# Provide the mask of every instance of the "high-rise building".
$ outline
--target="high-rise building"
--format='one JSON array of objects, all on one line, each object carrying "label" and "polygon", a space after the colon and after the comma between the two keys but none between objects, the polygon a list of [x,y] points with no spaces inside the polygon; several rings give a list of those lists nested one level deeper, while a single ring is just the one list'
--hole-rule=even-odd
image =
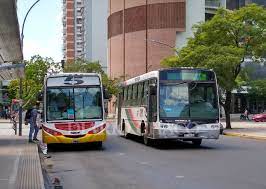
[{"label": "high-rise building", "polygon": [[76,56],[75,55],[75,11],[74,6],[75,0],[63,0],[63,48],[64,60],[68,61],[72,61],[74,60]]},{"label": "high-rise building", "polygon": [[91,61],[99,61],[104,71],[107,71],[107,27],[108,5],[108,0],[63,0],[63,34],[64,46],[63,44],[64,59],[67,61],[72,61],[79,58],[84,59]]},{"label": "high-rise building", "polygon": [[107,29],[108,7],[108,0],[84,0],[85,9],[84,10],[84,14],[85,18],[84,22],[85,36],[84,51],[85,59],[92,61],[99,61],[104,71],[107,72],[107,46],[108,42],[107,35]]}]

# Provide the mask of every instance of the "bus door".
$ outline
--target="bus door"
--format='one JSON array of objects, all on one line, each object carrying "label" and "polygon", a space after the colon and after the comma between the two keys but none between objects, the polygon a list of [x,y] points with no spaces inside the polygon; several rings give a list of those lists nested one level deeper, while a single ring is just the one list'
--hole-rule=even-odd
[{"label": "bus door", "polygon": [[149,83],[148,91],[147,108],[148,121],[148,125],[146,133],[150,136],[152,132],[152,128],[153,123],[157,121],[157,85],[156,80],[151,80]]}]

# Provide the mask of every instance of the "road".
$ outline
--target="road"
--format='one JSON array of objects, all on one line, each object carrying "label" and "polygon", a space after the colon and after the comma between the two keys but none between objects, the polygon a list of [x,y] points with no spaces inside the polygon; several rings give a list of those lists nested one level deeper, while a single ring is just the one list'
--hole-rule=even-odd
[{"label": "road", "polygon": [[50,150],[51,160],[54,166],[48,171],[51,178],[57,177],[60,179],[64,189],[146,189],[150,188],[155,189],[222,189],[226,188],[243,189],[266,189],[266,142],[239,138],[222,136],[220,140],[214,141],[204,141],[201,148],[195,148],[191,144],[174,142],[163,144],[156,148],[146,146],[137,140],[127,139],[117,136],[110,136],[104,144],[103,150],[97,150],[92,148],[81,146],[58,146]]}]

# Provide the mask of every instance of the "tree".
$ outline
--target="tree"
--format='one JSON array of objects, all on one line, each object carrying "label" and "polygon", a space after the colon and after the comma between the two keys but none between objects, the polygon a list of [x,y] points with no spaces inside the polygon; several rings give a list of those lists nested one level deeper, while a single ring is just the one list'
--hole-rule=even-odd
[{"label": "tree", "polygon": [[249,84],[250,88],[248,89],[249,95],[250,98],[252,99],[261,100],[265,100],[266,94],[266,79],[261,79],[259,80],[255,80],[250,82]]},{"label": "tree", "polygon": [[220,103],[224,108],[226,116],[226,128],[231,128],[230,115],[230,108],[232,95],[231,91],[238,86],[238,82],[241,81],[242,65],[244,62],[246,57],[250,57],[256,60],[266,56],[266,9],[255,4],[251,4],[236,11],[231,11],[224,9],[219,9],[214,17],[210,20],[204,23],[201,23],[194,26],[194,37],[190,38],[186,46],[179,51],[178,55],[164,59],[162,65],[170,67],[179,67],[186,66],[207,68],[212,69],[216,72],[220,88],[225,93],[225,98],[220,98]]},{"label": "tree", "polygon": [[[51,74],[59,71],[60,65],[59,63],[54,63],[54,61],[50,58],[44,58],[38,55],[32,57],[30,61],[25,61],[25,77],[22,82],[22,88],[23,88],[22,92],[23,108],[26,108],[31,105],[37,100],[37,96],[38,92],[42,89],[44,80],[44,78],[47,74]],[[14,99],[16,98],[19,99],[19,80],[14,80],[12,81],[11,81],[8,87],[9,94],[9,98]]]},{"label": "tree", "polygon": [[119,94],[119,89],[117,85],[119,83],[120,79],[114,78],[116,79],[109,79],[107,75],[103,70],[99,62],[98,61],[94,62],[87,61],[87,60],[78,59],[73,62],[65,64],[63,71],[67,73],[75,72],[92,73],[97,73],[101,74],[103,84],[107,89],[111,95],[117,96],[118,92]]}]

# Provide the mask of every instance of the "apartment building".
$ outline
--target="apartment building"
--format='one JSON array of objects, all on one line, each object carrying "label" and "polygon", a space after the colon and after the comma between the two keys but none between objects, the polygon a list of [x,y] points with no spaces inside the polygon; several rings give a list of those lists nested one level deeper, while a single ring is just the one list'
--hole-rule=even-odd
[{"label": "apartment building", "polygon": [[108,5],[108,0],[63,0],[63,48],[64,60],[68,61],[72,61],[79,58],[84,59],[91,61],[99,61],[102,66],[103,70],[107,72],[107,27]]},{"label": "apartment building", "polygon": [[223,7],[230,10],[238,9],[251,3],[257,3],[255,4],[266,6],[266,0],[205,0],[205,7],[206,11],[205,16],[206,20],[208,20],[212,18],[219,7]]}]

